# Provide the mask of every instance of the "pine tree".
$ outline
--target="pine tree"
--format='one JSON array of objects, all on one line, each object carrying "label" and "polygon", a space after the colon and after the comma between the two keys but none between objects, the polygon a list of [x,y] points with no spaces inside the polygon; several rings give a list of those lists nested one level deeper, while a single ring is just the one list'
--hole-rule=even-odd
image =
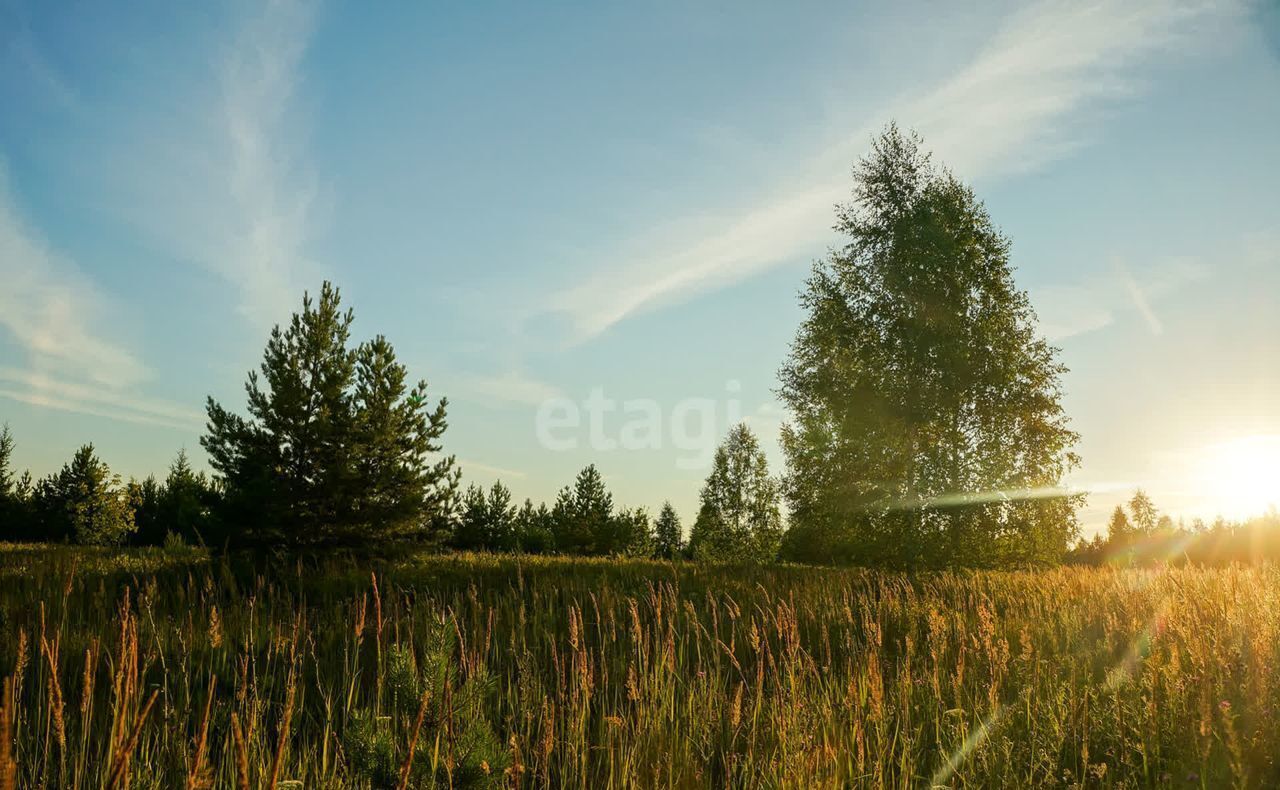
[{"label": "pine tree", "polygon": [[288,328],[273,328],[259,373],[251,371],[247,385],[249,419],[230,413],[210,398],[208,402],[209,431],[201,440],[223,485],[222,520],[231,538],[295,546],[336,544],[421,534],[441,529],[452,508],[458,477],[452,456],[431,461],[440,448],[439,439],[445,428],[445,400],[429,410],[424,381],[406,393],[406,373],[382,336],[353,350],[347,346],[354,313],[341,310],[339,291],[326,281],[316,302],[304,295],[302,312],[294,314]]},{"label": "pine tree", "polygon": [[613,547],[613,508],[612,497],[605,487],[601,476],[595,465],[589,465],[579,473],[572,489],[567,488],[561,491],[553,513],[553,519],[556,549],[564,553],[577,554],[605,553]]},{"label": "pine tree", "polygon": [[456,522],[452,541],[455,548],[474,551],[485,549],[489,531],[489,508],[484,489],[475,484],[470,484],[462,495],[459,515]]},{"label": "pine tree", "polygon": [[15,480],[11,466],[11,462],[15,441],[7,423],[0,426],[0,507],[13,496],[13,489]]},{"label": "pine tree", "polygon": [[131,542],[136,545],[163,545],[166,528],[161,506],[164,490],[152,474],[141,482],[130,480],[127,489],[127,499],[134,513],[135,530],[131,536]]},{"label": "pine tree", "polygon": [[675,559],[683,553],[684,547],[683,535],[679,518],[669,501],[663,504],[655,524],[655,554],[658,558],[670,560]]},{"label": "pine tree", "polygon": [[1133,539],[1134,530],[1123,508],[1117,504],[1113,512],[1108,525],[1108,542],[1118,547],[1126,545]]},{"label": "pine tree", "polygon": [[185,450],[180,450],[170,466],[161,494],[160,509],[165,534],[160,536],[161,543],[171,533],[181,537],[184,542],[200,544],[205,542],[210,506],[214,496],[211,484],[204,473],[196,473],[192,470]]},{"label": "pine tree", "polygon": [[1057,561],[1078,532],[1075,512],[1081,496],[1054,496],[1066,472],[1079,463],[1060,402],[1061,366],[1055,349],[1036,336],[1036,318],[1025,293],[1014,285],[1007,238],[1000,234],[971,190],[946,171],[933,166],[917,138],[890,126],[855,169],[854,202],[837,211],[837,229],[846,236],[846,245],[815,265],[800,300],[807,313],[780,374],[780,394],[794,416],[781,435],[789,471],[783,480],[792,515],[785,549],[791,558],[901,566],[998,565]]},{"label": "pine tree", "polygon": [[769,475],[766,459],[753,432],[744,423],[733,427],[715,453],[711,472],[702,489],[700,510],[691,533],[690,548],[696,558],[717,561],[744,561],[767,562],[776,558],[782,534],[778,482]]},{"label": "pine tree", "polygon": [[509,489],[499,481],[495,481],[489,491],[486,503],[487,519],[484,540],[484,548],[491,551],[511,551],[516,548],[515,529],[516,508],[511,504],[511,494]]},{"label": "pine tree", "polygon": [[551,513],[544,502],[535,509],[531,500],[527,498],[515,517],[514,526],[516,545],[519,551],[534,554],[549,553],[555,545],[551,527],[552,521]]},{"label": "pine tree", "polygon": [[11,461],[15,443],[14,439],[7,423],[0,427],[0,540],[17,540],[23,538],[24,526],[21,522],[21,503],[15,487],[15,480],[11,466]]},{"label": "pine tree", "polygon": [[437,514],[448,509],[456,491],[461,469],[456,469],[452,455],[431,461],[442,449],[439,441],[447,426],[446,415],[447,399],[441,399],[433,410],[428,408],[426,381],[419,381],[411,391],[406,390],[407,369],[397,362],[392,347],[381,335],[358,349],[354,407],[353,456],[353,480],[349,489],[356,535],[385,538],[423,533],[434,525],[422,521],[422,513]]}]

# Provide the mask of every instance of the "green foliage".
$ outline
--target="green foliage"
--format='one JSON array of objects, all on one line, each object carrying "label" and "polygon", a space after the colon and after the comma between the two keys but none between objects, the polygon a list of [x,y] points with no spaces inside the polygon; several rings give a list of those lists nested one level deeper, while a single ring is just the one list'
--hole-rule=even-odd
[{"label": "green foliage", "polygon": [[1110,539],[1118,544],[1126,543],[1132,539],[1135,530],[1122,506],[1117,505],[1113,511],[1108,526],[1108,535]]},{"label": "green foliage", "polygon": [[161,514],[160,502],[163,494],[163,488],[152,475],[140,482],[131,479],[127,486],[127,499],[134,515],[135,529],[131,537],[131,542],[137,545],[160,545],[167,530]]},{"label": "green foliage", "polygon": [[135,528],[129,493],[118,476],[111,473],[109,467],[95,455],[93,444],[82,446],[59,474],[41,483],[42,508],[49,516],[48,521],[61,536],[70,537],[80,544],[95,546],[110,546],[122,544]]},{"label": "green foliage", "polygon": [[0,425],[0,506],[13,496],[15,479],[11,465],[15,441],[8,424]]},{"label": "green foliage", "polygon": [[480,486],[471,484],[462,497],[460,512],[454,526],[453,544],[456,548],[468,550],[510,551],[517,548],[516,509],[511,503],[510,490],[497,480],[487,494]]},{"label": "green foliage", "polygon": [[640,507],[620,510],[612,519],[610,533],[607,540],[600,541],[600,554],[609,555],[639,557],[651,557],[654,552],[654,539],[649,516],[646,509]]},{"label": "green foliage", "polygon": [[[489,675],[479,668],[464,680],[460,678],[455,654],[457,649],[453,622],[439,621],[429,624],[423,639],[425,649],[419,659],[409,646],[390,646],[384,661],[382,695],[387,702],[385,710],[355,710],[344,734],[343,745],[354,773],[376,789],[401,787],[401,773],[408,757],[408,742],[395,736],[399,732],[413,732],[422,711],[422,726],[418,729],[408,787],[499,787],[508,756],[487,717],[487,698],[493,694],[494,685]],[[451,764],[439,759],[441,738],[449,738],[454,745]]]},{"label": "green foliage", "polygon": [[1159,514],[1152,500],[1140,487],[1135,492],[1129,503],[1129,509],[1132,516],[1132,522],[1134,527],[1140,534],[1149,536],[1155,532],[1159,519]]},{"label": "green foliage", "polygon": [[1068,427],[1060,402],[1060,379],[1064,371],[1055,349],[1036,336],[1036,318],[1025,293],[1015,286],[1007,238],[1000,234],[971,190],[945,170],[933,167],[918,138],[890,125],[856,167],[853,203],[837,210],[837,226],[847,243],[815,266],[800,299],[807,313],[780,374],[780,393],[794,416],[781,435],[789,469],[784,482],[792,514],[785,554],[799,560],[856,562],[892,566],[990,566],[1057,561],[1078,530],[1075,513],[1080,495],[1047,496],[1079,461],[1071,449],[1078,437]]},{"label": "green foliage", "polygon": [[527,498],[516,515],[514,525],[518,550],[533,554],[549,553],[554,547],[554,536],[551,513],[544,502],[535,509],[531,500]]},{"label": "green foliage", "polygon": [[430,410],[424,381],[408,390],[406,369],[396,361],[391,345],[381,336],[354,349],[347,347],[354,313],[341,310],[339,291],[326,281],[316,302],[306,294],[301,313],[295,313],[287,328],[273,328],[259,372],[251,372],[247,385],[249,419],[230,413],[210,398],[208,402],[209,433],[200,440],[224,486],[222,522],[230,539],[293,546],[345,544],[397,537],[429,537],[442,528],[455,494],[459,475],[452,456],[436,459],[445,427],[445,399]]},{"label": "green foliage", "polygon": [[663,505],[655,522],[654,533],[654,554],[657,558],[671,560],[681,556],[684,551],[684,540],[681,526],[678,516],[668,500]]},{"label": "green foliage", "polygon": [[717,448],[710,473],[701,492],[701,506],[690,536],[690,549],[696,559],[737,562],[768,562],[776,558],[783,530],[779,502],[779,485],[769,474],[766,459],[753,432],[743,423],[732,428],[724,442]]},{"label": "green foliage", "polygon": [[613,548],[613,504],[612,497],[605,487],[599,471],[594,464],[583,469],[578,475],[572,488],[566,488],[561,491],[552,510],[552,526],[557,551],[573,554],[609,553]]}]

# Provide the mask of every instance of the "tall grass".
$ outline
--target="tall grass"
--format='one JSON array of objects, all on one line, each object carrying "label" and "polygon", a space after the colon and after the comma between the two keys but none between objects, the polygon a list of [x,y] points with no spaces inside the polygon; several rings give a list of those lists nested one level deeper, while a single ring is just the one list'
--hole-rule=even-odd
[{"label": "tall grass", "polygon": [[910,575],[803,568],[720,568],[633,561],[414,555],[394,562],[334,559],[262,567],[153,551],[118,553],[13,547],[0,551],[0,675],[6,676],[0,724],[0,787],[282,787],[575,786],[579,787],[1274,786],[1280,783],[1280,679],[1274,676],[1280,633],[1280,574],[1273,568],[1134,570],[1072,568],[1037,572]]}]

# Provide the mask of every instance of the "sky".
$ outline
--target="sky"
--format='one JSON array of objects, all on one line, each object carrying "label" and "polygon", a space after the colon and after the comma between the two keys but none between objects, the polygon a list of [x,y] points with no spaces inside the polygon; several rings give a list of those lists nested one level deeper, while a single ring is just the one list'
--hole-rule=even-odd
[{"label": "sky", "polygon": [[584,464],[597,463],[618,504],[656,509],[667,498],[690,524],[714,444],[737,419],[752,425],[779,472],[777,373],[802,315],[796,298],[812,262],[838,243],[832,206],[849,198],[852,165],[889,120],[918,131],[935,156],[975,189],[1010,240],[1015,273],[1067,367],[1063,388],[1083,464],[1067,482],[1091,493],[1081,521],[1090,533],[1139,485],[1173,516],[1247,515],[1280,491],[1280,5],[1274,0],[1148,0],[951,4],[761,3],[726,2],[381,4],[324,2],[59,4],[0,0],[0,416],[18,439],[14,462],[38,475],[57,470],[87,440],[120,475],[160,474],[180,447],[201,463],[205,397],[243,411],[243,379],[258,364],[268,332],[330,278],[356,313],[355,339],[386,334],[412,374],[450,402],[446,443],[471,483],[505,482],[518,498],[550,499]]}]

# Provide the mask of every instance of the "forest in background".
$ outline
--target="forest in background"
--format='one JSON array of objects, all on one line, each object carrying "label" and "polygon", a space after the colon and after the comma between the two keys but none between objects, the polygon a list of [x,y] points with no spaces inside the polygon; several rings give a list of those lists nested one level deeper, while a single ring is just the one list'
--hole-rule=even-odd
[{"label": "forest in background", "polygon": [[1077,439],[1061,406],[1062,363],[1038,333],[1034,309],[1014,280],[1009,239],[999,232],[971,189],[933,161],[917,136],[890,125],[854,169],[853,199],[835,212],[843,244],[815,264],[799,295],[806,313],[779,373],[779,395],[790,410],[780,438],[787,466],[771,474],[758,439],[744,423],[733,427],[716,451],[688,536],[673,508],[617,507],[595,465],[590,465],[550,503],[514,502],[506,485],[461,487],[460,469],[444,448],[448,400],[430,401],[425,380],[413,383],[385,336],[353,344],[349,333],[354,316],[331,283],[304,297],[301,311],[271,332],[260,365],[245,382],[247,417],[208,399],[206,432],[200,439],[214,474],[199,473],[180,452],[163,478],[121,481],[88,443],[59,471],[36,480],[9,467],[15,440],[7,425],[0,437],[0,540],[113,545],[184,545],[300,551],[396,544],[485,551],[695,559],[755,563],[785,560],[894,568],[1017,567],[1112,561],[1249,561],[1280,556],[1280,530],[1274,510],[1242,524],[1178,525],[1159,517],[1142,491],[1112,519],[1108,534],[1082,543],[1076,514],[1086,495],[1063,486],[1064,475],[1078,466]]}]

